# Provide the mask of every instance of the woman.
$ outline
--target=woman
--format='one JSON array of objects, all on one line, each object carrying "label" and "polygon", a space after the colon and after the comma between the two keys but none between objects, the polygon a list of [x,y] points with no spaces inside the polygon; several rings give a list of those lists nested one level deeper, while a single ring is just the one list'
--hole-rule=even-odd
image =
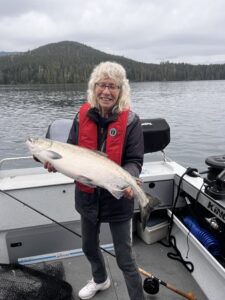
[{"label": "woman", "polygon": [[[96,66],[91,75],[88,86],[88,102],[83,105],[74,120],[68,139],[68,143],[75,144],[95,150],[106,152],[107,156],[119,164],[133,176],[138,177],[141,171],[143,160],[144,149],[143,142],[143,135],[139,117],[130,110],[130,89],[124,68],[119,64],[112,62],[104,62]],[[92,273],[92,279],[80,290],[78,295],[82,299],[89,299],[93,297],[97,291],[106,290],[110,285],[110,280],[107,274],[103,256],[99,246],[99,238],[100,226],[102,222],[108,222],[110,227],[118,266],[122,270],[128,290],[129,296],[131,300],[141,300],[145,299],[143,290],[141,277],[138,271],[138,268],[132,253],[132,245],[130,232],[134,206],[133,191],[129,186],[125,191],[124,195],[121,199],[117,200],[107,191],[101,188],[91,188],[84,185],[76,181],[75,204],[77,211],[81,214],[82,237],[82,249],[91,265]]]}]

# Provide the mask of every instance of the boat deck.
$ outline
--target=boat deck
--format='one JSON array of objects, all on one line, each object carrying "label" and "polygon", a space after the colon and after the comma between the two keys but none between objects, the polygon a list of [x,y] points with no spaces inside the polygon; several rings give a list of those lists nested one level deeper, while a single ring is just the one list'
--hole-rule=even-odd
[{"label": "boat deck", "polygon": [[[142,241],[139,237],[135,236],[133,242],[136,259],[139,266],[163,281],[172,285],[177,288],[177,289],[187,293],[192,292],[198,300],[207,300],[207,298],[185,267],[180,262],[172,260],[167,257],[167,252],[172,250],[170,248],[166,248],[158,242],[150,245],[148,245]],[[79,290],[83,287],[90,278],[90,266],[84,255],[76,256],[77,257],[66,258],[52,262],[48,262],[40,263],[39,266],[46,264],[62,264],[65,276],[65,280],[70,283],[73,288],[74,295],[74,299],[79,299],[77,295]],[[118,268],[114,257],[104,252],[104,254],[107,270],[112,282],[111,287],[107,290],[96,294],[93,299],[100,300],[106,299],[113,300],[127,300],[129,299],[122,273]],[[161,299],[174,300],[185,299],[184,297],[177,294],[162,285],[160,285],[158,294],[152,295],[146,294],[146,299],[154,299],[156,300]]]},{"label": "boat deck", "polygon": [[[72,235],[56,225],[49,223],[49,220],[10,200],[5,195],[1,195],[1,229],[2,238],[1,253],[3,262],[7,261],[9,254],[9,261],[13,263],[18,257],[22,259],[49,253],[81,248],[81,239]],[[48,173],[42,168],[35,168],[26,172],[24,170],[0,171],[1,190],[8,191],[31,206],[36,207],[59,222],[80,233],[80,224],[78,214],[74,209],[74,186],[73,181],[58,173]],[[192,292],[198,300],[209,300],[203,292],[190,273],[181,262],[173,260],[167,257],[167,252],[174,252],[173,248],[167,248],[159,243],[148,245],[134,234],[134,249],[138,265],[143,269],[165,282],[170,284],[179,290],[187,293]],[[156,188],[151,190],[152,193],[158,193],[166,207],[171,206],[174,195],[174,184],[178,185],[180,176],[184,173],[184,168],[174,163],[154,162],[149,167],[147,162],[143,170],[142,178],[148,190],[148,183],[153,180],[157,183]],[[90,278],[90,265],[79,250],[79,256],[58,259],[54,261],[48,261],[37,264],[33,267],[43,268],[47,265],[55,265],[60,264],[63,268],[65,275],[65,280],[71,284],[74,292],[74,299],[78,299],[78,292]],[[108,290],[99,293],[92,299],[121,300],[129,299],[122,274],[117,266],[115,258],[108,254],[104,253],[106,265],[112,284]],[[208,287],[208,294],[213,289],[221,290],[216,299],[220,300],[224,285],[224,273],[212,259],[199,260],[199,257],[205,258],[205,251],[199,250],[199,244],[198,248],[193,250],[196,266],[197,271],[197,262],[201,265],[197,274],[205,278],[203,273],[210,260],[211,266],[211,274],[204,283],[204,287]],[[189,177],[182,182],[182,188],[195,199],[202,184],[202,179]],[[156,295],[146,295],[146,299],[160,299],[177,300],[185,298],[161,285]],[[102,245],[111,245],[111,239],[107,229],[101,228],[102,238]],[[186,256],[186,236],[181,232],[182,238],[179,242],[184,245],[183,239],[185,239],[184,256]],[[207,195],[200,193],[199,202],[206,203]],[[14,245],[21,241],[21,247],[7,247],[7,245]],[[223,206],[217,201],[214,205],[219,209]],[[208,297],[214,300],[214,292]],[[212,288],[208,284],[213,279]]]}]

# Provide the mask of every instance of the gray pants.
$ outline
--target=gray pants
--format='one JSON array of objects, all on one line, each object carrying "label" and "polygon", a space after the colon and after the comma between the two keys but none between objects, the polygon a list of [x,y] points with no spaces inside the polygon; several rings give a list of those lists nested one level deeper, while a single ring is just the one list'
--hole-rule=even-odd
[{"label": "gray pants", "polygon": [[[131,224],[130,220],[122,222],[115,222],[109,223],[112,236],[117,263],[119,267],[123,273],[130,298],[132,300],[144,300],[145,298],[142,285],[142,280],[140,274],[139,274],[137,265],[133,256],[132,250],[131,233],[130,235]],[[100,283],[105,281],[107,277],[106,269],[104,259],[101,251],[99,247],[99,243],[100,224],[94,224],[87,219],[83,217],[81,218],[82,228],[82,247],[85,254],[91,265],[92,271],[92,275],[96,283]]]}]

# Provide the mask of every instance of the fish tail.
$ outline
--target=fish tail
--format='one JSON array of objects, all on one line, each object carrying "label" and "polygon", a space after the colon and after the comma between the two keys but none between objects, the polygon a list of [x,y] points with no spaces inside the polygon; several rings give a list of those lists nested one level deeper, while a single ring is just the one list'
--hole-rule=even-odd
[{"label": "fish tail", "polygon": [[149,219],[151,213],[153,209],[150,204],[151,203],[147,203],[147,205],[143,207],[142,206],[140,211],[141,215],[141,220],[143,232],[145,230],[147,223]]},{"label": "fish tail", "polygon": [[154,210],[155,206],[158,206],[160,202],[159,199],[155,198],[148,194],[146,194],[147,197],[149,201],[148,201],[146,205],[140,208],[141,215],[141,219],[142,227],[143,231],[144,231],[147,225],[147,223],[149,219],[151,212]]}]

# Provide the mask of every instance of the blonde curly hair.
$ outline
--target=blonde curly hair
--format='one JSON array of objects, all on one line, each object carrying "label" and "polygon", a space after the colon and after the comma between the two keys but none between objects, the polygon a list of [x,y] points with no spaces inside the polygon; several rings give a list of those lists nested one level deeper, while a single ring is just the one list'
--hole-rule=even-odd
[{"label": "blonde curly hair", "polygon": [[90,76],[89,83],[88,81],[87,99],[91,106],[91,107],[95,107],[99,108],[99,106],[97,102],[95,90],[96,83],[108,77],[114,80],[116,84],[120,87],[120,92],[118,100],[113,110],[114,111],[120,112],[127,108],[129,108],[131,104],[130,93],[130,89],[129,80],[127,79],[126,72],[123,66],[115,62],[111,62],[107,61],[108,62],[102,62],[95,67]]}]

